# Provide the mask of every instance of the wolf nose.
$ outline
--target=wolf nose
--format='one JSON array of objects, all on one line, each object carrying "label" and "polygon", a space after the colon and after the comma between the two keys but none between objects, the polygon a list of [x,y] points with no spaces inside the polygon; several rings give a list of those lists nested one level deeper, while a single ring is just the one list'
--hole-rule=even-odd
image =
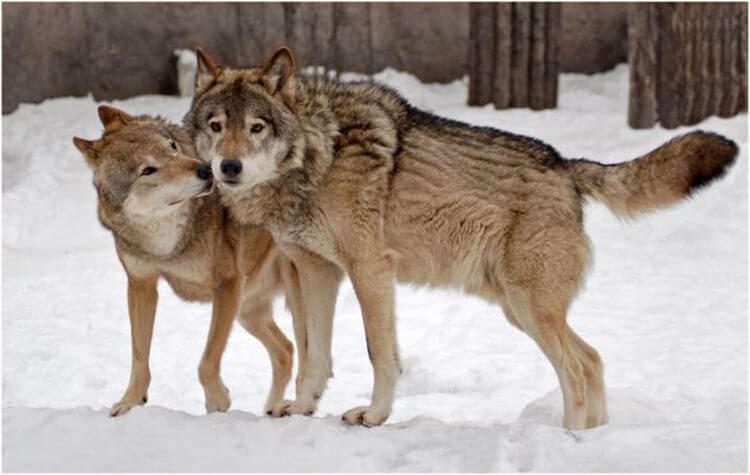
[{"label": "wolf nose", "polygon": [[203,180],[208,180],[212,178],[212,172],[210,164],[201,164],[197,169],[197,177]]},{"label": "wolf nose", "polygon": [[237,176],[241,172],[242,168],[242,164],[239,160],[235,159],[226,159],[221,162],[220,168],[222,172],[225,176],[229,178],[233,178]]}]

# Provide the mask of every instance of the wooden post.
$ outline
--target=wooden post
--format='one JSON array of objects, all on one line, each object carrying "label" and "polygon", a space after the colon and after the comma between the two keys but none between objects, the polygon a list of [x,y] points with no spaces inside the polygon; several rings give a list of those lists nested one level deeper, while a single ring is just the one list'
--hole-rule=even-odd
[{"label": "wooden post", "polygon": [[722,117],[730,117],[734,115],[738,112],[738,106],[740,90],[743,86],[739,82],[739,75],[737,58],[738,54],[740,36],[739,27],[739,4],[730,4],[725,6],[725,14],[723,20],[723,43],[724,47],[722,53],[724,69],[726,76],[727,90],[720,108],[718,115]]},{"label": "wooden post", "polygon": [[659,66],[657,77],[657,113],[661,123],[666,128],[673,128],[679,126],[681,122],[680,108],[682,99],[681,94],[684,88],[682,82],[683,65],[679,54],[681,47],[682,5],[675,3],[666,3],[658,7],[659,40],[658,57]]},{"label": "wooden post", "polygon": [[738,5],[740,10],[739,19],[739,24],[740,36],[738,52],[738,79],[740,86],[740,95],[737,108],[738,112],[747,111],[748,106],[747,99],[747,63],[748,41],[747,35],[748,9],[747,3],[743,3]]},{"label": "wooden post", "polygon": [[545,84],[545,107],[550,108],[557,108],[559,65],[559,42],[561,27],[561,17],[562,3],[552,3],[547,6],[547,24],[548,30],[546,36],[545,52],[546,56],[545,61],[546,65]]},{"label": "wooden post", "polygon": [[555,107],[557,102],[558,60],[558,46],[560,31],[560,3],[477,3],[470,5],[469,86],[469,105],[480,105],[493,102],[496,108],[529,107],[536,109]]},{"label": "wooden post", "polygon": [[653,126],[657,120],[656,99],[657,83],[656,84],[658,33],[656,11],[656,6],[649,4],[643,4],[636,6],[631,5],[628,10],[628,26],[629,46],[628,51],[630,70],[629,116],[628,121],[631,128],[648,128]]},{"label": "wooden post", "polygon": [[513,35],[512,12],[513,7],[511,3],[504,2],[497,5],[497,11],[495,17],[495,63],[493,97],[493,101],[496,107],[502,109],[511,107],[511,82],[512,60],[512,33]]},{"label": "wooden post", "polygon": [[723,80],[724,76],[724,59],[722,53],[724,35],[722,34],[725,12],[722,4],[713,5],[711,32],[711,80],[712,90],[711,99],[709,105],[709,114],[713,115],[719,113],[724,97],[725,84]]},{"label": "wooden post", "polygon": [[697,57],[695,50],[698,36],[697,33],[697,17],[695,14],[698,9],[688,7],[683,9],[683,19],[684,23],[680,38],[683,47],[680,55],[682,64],[684,87],[684,92],[680,112],[680,123],[687,124],[691,123],[692,112],[695,105],[696,92],[699,86],[698,85],[695,62]]},{"label": "wooden post", "polygon": [[532,16],[531,31],[530,66],[529,89],[529,103],[531,108],[536,110],[543,109],[545,105],[545,44],[546,22],[545,5],[541,3],[533,3],[531,7]]},{"label": "wooden post", "polygon": [[689,9],[695,20],[695,47],[693,51],[695,55],[693,81],[694,93],[692,106],[689,114],[684,124],[695,124],[710,114],[709,107],[711,93],[710,66],[711,37],[710,30],[712,9],[710,4],[703,3]]},{"label": "wooden post", "polygon": [[470,10],[471,34],[470,79],[469,105],[483,105],[492,101],[494,84],[493,77],[495,70],[494,48],[495,42],[495,5],[491,3],[471,4]]},{"label": "wooden post", "polygon": [[496,12],[495,5],[491,3],[482,3],[476,6],[479,11],[479,15],[477,23],[479,41],[477,50],[478,64],[477,74],[478,78],[477,90],[478,94],[477,99],[479,104],[486,104],[493,101],[493,94],[494,82],[493,77],[495,73],[495,24]]},{"label": "wooden post", "polygon": [[747,5],[738,3],[707,4],[689,3],[664,3],[652,4],[629,4],[629,59],[631,76],[628,121],[632,128],[651,128],[657,121],[667,128],[696,123],[711,115],[728,117],[747,110]]},{"label": "wooden post", "polygon": [[529,77],[529,39],[531,27],[531,9],[529,3],[513,3],[512,8],[512,16],[513,36],[511,68],[511,107],[528,107],[529,103],[528,85]]}]

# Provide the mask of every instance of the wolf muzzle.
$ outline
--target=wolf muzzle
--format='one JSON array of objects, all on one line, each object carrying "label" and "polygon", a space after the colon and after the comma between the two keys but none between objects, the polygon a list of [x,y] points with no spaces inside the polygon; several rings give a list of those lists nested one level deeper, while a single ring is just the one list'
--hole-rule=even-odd
[{"label": "wolf muzzle", "polygon": [[202,164],[197,168],[196,172],[198,177],[199,178],[203,180],[208,180],[212,178],[213,176],[212,170],[210,164]]},{"label": "wolf muzzle", "polygon": [[235,159],[224,159],[221,163],[220,168],[223,174],[228,178],[235,178],[239,175],[242,170],[242,164],[239,160]]}]

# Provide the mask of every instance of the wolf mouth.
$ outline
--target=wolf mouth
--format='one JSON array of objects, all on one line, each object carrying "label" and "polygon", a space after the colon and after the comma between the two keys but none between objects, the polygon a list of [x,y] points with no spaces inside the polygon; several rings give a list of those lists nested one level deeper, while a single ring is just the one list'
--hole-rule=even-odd
[{"label": "wolf mouth", "polygon": [[214,180],[210,180],[206,185],[201,192],[194,196],[194,197],[198,197],[210,195],[214,190],[215,186],[215,184]]},{"label": "wolf mouth", "polygon": [[174,206],[186,200],[208,195],[212,193],[214,189],[214,181],[212,180],[206,184],[199,192],[191,196],[184,198],[179,199],[175,201],[168,203],[168,207]]}]

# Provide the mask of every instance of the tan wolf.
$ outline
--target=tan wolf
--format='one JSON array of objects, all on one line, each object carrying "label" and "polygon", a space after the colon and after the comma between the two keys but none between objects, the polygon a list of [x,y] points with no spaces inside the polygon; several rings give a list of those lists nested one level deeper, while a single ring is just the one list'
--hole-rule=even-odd
[{"label": "tan wolf", "polygon": [[273,414],[312,412],[330,374],[330,328],[336,289],[344,271],[349,276],[361,307],[374,378],[371,404],[344,412],[343,419],[351,424],[378,425],[386,420],[391,410],[396,381],[400,371],[394,309],[394,281],[458,288],[499,304],[510,323],[533,338],[554,367],[562,390],[564,411],[563,426],[575,429],[593,427],[607,422],[603,366],[599,354],[569,327],[566,312],[582,283],[592,255],[583,227],[583,201],[588,196],[602,201],[617,214],[630,216],[676,203],[723,174],[738,155],[735,143],[713,133],[695,132],[680,136],[635,160],[615,165],[565,159],[553,148],[536,139],[444,119],[415,108],[393,90],[371,82],[345,83],[323,77],[296,74],[291,51],[282,47],[263,67],[242,69],[218,66],[199,50],[199,88],[184,122],[202,159],[210,160],[223,202],[239,222],[263,225],[298,268],[303,303],[306,307],[305,340],[297,349],[305,355],[296,401],[279,403]]},{"label": "tan wolf", "polygon": [[197,154],[188,135],[181,128],[162,119],[145,116],[133,117],[113,107],[100,106],[98,112],[105,129],[103,137],[95,142],[75,137],[74,143],[94,172],[94,184],[98,197],[98,216],[103,226],[113,233],[117,254],[128,276],[128,303],[132,341],[132,361],[130,382],[121,400],[112,407],[110,415],[122,415],[134,406],[146,403],[150,380],[149,357],[157,300],[157,280],[163,277],[179,297],[189,301],[213,301],[213,310],[208,339],[199,367],[199,379],[205,391],[205,405],[208,412],[228,410],[231,398],[220,376],[221,358],[238,309],[240,323],[265,346],[270,356],[273,373],[273,382],[266,404],[268,410],[282,398],[291,373],[293,347],[276,325],[272,316],[271,299],[282,287],[282,272],[289,272],[289,261],[280,256],[269,233],[258,227],[240,225],[228,217],[212,188],[212,176],[210,166],[194,158]]}]

